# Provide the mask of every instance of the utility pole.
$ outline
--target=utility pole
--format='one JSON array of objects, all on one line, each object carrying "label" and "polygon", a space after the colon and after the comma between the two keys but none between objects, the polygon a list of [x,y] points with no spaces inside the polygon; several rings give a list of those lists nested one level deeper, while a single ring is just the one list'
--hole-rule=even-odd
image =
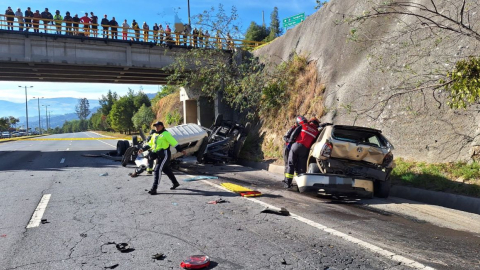
[{"label": "utility pole", "polygon": [[264,12],[262,9],[262,15],[263,25],[265,28],[265,20],[264,16]]},{"label": "utility pole", "polygon": [[17,87],[23,88],[23,87],[25,88],[25,92],[26,106],[26,132],[28,136],[29,123],[28,125],[28,107],[27,92],[27,88],[33,88],[33,86],[28,86],[30,87],[24,86],[19,86]]},{"label": "utility pole", "polygon": [[41,98],[43,99],[44,97],[34,97],[32,98],[37,98],[38,102],[38,108],[39,120],[38,131],[39,129],[39,134],[42,134],[41,123],[40,107],[39,100]]},{"label": "utility pole", "polygon": [[49,113],[49,122],[51,126],[51,110]]},{"label": "utility pole", "polygon": [[190,11],[190,0],[188,0],[188,15],[189,25],[191,26]]},{"label": "utility pole", "polygon": [[51,105],[41,105],[45,107],[46,113],[45,111],[46,119],[46,127],[48,133],[49,125],[48,116],[47,107]]}]

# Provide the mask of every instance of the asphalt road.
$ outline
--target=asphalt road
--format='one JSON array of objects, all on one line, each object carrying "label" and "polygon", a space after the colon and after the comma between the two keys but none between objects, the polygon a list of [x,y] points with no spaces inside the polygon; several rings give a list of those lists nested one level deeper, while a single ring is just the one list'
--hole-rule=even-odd
[{"label": "asphalt road", "polygon": [[[176,172],[181,185],[176,191],[168,190],[171,184],[166,177],[162,179],[157,196],[148,195],[145,190],[150,188],[153,177],[145,175],[132,179],[126,175],[134,169],[121,167],[119,163],[105,158],[86,157],[81,155],[104,153],[115,149],[116,140],[69,140],[0,142],[0,269],[180,269],[180,262],[191,255],[202,254],[210,256],[212,262],[210,269],[461,269],[480,269],[480,230],[477,216],[395,200],[335,200],[304,195],[281,189],[279,177],[270,173],[237,166],[188,166],[186,172]],[[218,186],[223,182],[232,182],[262,191],[263,196],[247,200]],[[260,212],[266,207],[287,207],[293,215],[287,217]],[[100,137],[93,132],[50,136],[46,138],[81,138]],[[216,175],[219,179],[186,182],[181,180],[203,174]],[[44,205],[44,212],[41,216],[46,222],[30,228],[32,217],[41,219],[34,211]],[[120,253],[112,243],[128,243],[133,249],[127,253]],[[206,203],[222,197],[229,202],[215,205]],[[164,260],[154,260],[151,256],[158,253],[166,254]],[[427,219],[433,212],[440,213],[445,218]]]}]

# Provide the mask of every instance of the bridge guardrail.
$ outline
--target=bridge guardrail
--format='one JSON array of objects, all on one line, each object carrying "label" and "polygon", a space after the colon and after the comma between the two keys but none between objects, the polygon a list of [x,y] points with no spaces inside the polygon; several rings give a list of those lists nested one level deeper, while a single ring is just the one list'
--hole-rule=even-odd
[{"label": "bridge guardrail", "polygon": [[[175,32],[158,31],[138,29],[134,29],[130,27],[124,29],[122,26],[114,27],[110,25],[106,25],[87,23],[79,23],[40,18],[26,18],[31,20],[30,22],[22,21],[18,21],[18,17],[0,14],[0,29],[5,30],[10,30],[18,32],[24,31],[28,29],[36,33],[55,35],[72,36],[80,36],[90,38],[104,38],[104,26],[106,29],[106,35],[108,39],[116,40],[141,41],[148,43],[195,47],[202,48],[213,48],[227,50],[232,50],[236,48],[249,49],[253,49],[265,43],[263,42],[242,40],[226,37],[221,34],[213,37],[211,36],[186,34]],[[97,29],[91,27],[96,25]]]}]

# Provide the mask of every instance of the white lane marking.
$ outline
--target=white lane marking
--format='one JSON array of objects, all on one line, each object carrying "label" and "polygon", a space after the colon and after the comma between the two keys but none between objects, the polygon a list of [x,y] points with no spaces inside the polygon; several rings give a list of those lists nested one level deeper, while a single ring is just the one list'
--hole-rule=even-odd
[{"label": "white lane marking", "polygon": [[[116,148],[116,146],[112,145],[101,140],[98,140],[98,141],[110,146],[114,148]],[[105,136],[94,132],[90,132],[104,137],[111,138],[113,139],[111,140],[118,140],[112,137]],[[87,133],[87,132],[84,132],[85,134],[91,138],[95,138],[91,136]]]},{"label": "white lane marking", "polygon": [[65,162],[65,158],[62,158],[60,162],[61,164]]},{"label": "white lane marking", "polygon": [[[316,222],[292,213],[290,211],[290,217],[294,219],[309,225],[320,230],[341,238],[347,241],[351,242],[382,256],[394,261],[398,262],[415,269],[430,270],[435,270],[435,268],[430,267],[405,257],[386,250],[382,248],[369,243],[346,234]],[[254,198],[242,197],[243,198],[250,201],[275,210],[280,210],[280,208],[269,204]],[[218,189],[233,193],[233,192],[221,186],[206,180],[199,180],[202,182],[212,186]],[[190,177],[194,177],[195,176],[187,175]]]},{"label": "white lane marking", "polygon": [[40,223],[49,201],[51,196],[51,194],[46,194],[44,195],[43,195],[36,209],[33,214],[31,219],[26,227],[27,229],[29,228],[38,227]]}]

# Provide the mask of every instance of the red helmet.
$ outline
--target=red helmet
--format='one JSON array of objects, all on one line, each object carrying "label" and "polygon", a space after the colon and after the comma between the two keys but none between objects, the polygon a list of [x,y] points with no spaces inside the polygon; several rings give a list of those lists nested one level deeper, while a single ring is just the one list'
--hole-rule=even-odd
[{"label": "red helmet", "polygon": [[296,122],[299,126],[300,125],[307,122],[307,119],[303,116],[300,116],[296,117]]}]

